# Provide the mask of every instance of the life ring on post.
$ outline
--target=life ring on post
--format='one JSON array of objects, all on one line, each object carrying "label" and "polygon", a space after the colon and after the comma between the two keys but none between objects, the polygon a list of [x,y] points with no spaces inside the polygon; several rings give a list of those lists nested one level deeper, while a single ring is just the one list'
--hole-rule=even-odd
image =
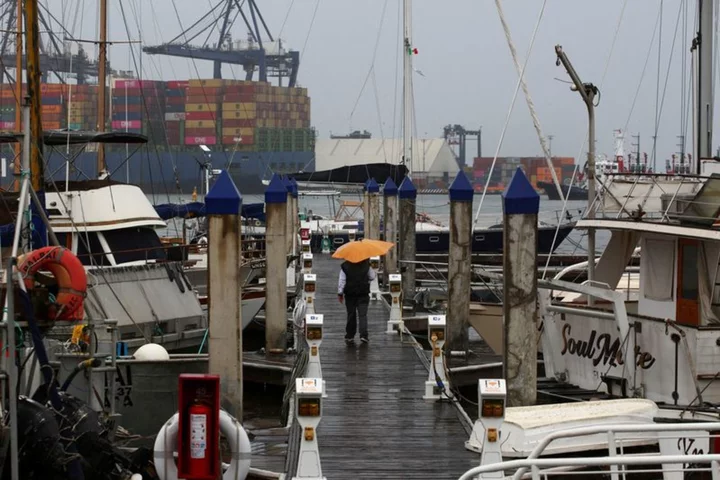
[{"label": "life ring on post", "polygon": [[[251,446],[249,438],[245,430],[239,422],[227,412],[221,409],[219,413],[219,422],[220,430],[225,437],[232,453],[232,459],[227,469],[222,476],[222,480],[246,479],[249,473],[251,464]],[[154,464],[158,477],[162,480],[178,479],[178,474],[176,462],[174,455],[177,450],[178,442],[179,413],[175,413],[161,428],[154,443]]]},{"label": "life ring on post", "polygon": [[42,270],[46,270],[52,273],[57,283],[59,288],[55,303],[49,309],[50,318],[57,320],[72,321],[82,320],[84,316],[83,302],[87,291],[87,278],[85,269],[80,260],[68,249],[58,246],[50,246],[38,249],[17,258],[17,271],[21,274],[27,291],[34,288],[36,273]]}]

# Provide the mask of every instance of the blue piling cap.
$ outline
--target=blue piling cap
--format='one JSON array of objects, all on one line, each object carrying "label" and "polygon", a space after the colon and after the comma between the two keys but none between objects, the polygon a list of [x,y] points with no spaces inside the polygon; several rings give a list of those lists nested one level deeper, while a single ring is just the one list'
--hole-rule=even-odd
[{"label": "blue piling cap", "polygon": [[365,190],[369,193],[378,193],[379,191],[379,186],[374,178],[370,178],[366,183],[365,186]]},{"label": "blue piling cap", "polygon": [[291,188],[290,192],[293,198],[298,198],[298,186],[297,181],[293,178],[295,177],[290,177]]},{"label": "blue piling cap", "polygon": [[392,178],[388,177],[384,185],[383,190],[384,196],[397,196],[398,192],[398,188]]},{"label": "blue piling cap", "polygon": [[280,175],[276,173],[273,176],[268,186],[265,191],[265,203],[268,204],[287,203],[287,190],[285,185]]},{"label": "blue piling cap", "polygon": [[286,191],[287,193],[291,193],[292,189],[292,184],[288,176],[282,175],[282,180],[284,187],[285,185]]},{"label": "blue piling cap", "polygon": [[449,195],[450,201],[458,201],[462,202],[473,201],[474,191],[473,187],[463,170],[460,170],[449,188]]},{"label": "blue piling cap", "polygon": [[503,208],[504,215],[519,214],[537,214],[539,210],[539,206],[540,196],[534,189],[528,180],[522,169],[518,167],[506,189],[502,192]]},{"label": "blue piling cap", "polygon": [[227,170],[222,170],[221,174],[206,196],[205,201],[207,214],[214,215],[239,215],[242,203],[242,197],[234,182],[229,174]]},{"label": "blue piling cap", "polygon": [[417,195],[417,191],[412,181],[409,176],[405,176],[398,190],[400,200],[401,199],[415,199]]}]

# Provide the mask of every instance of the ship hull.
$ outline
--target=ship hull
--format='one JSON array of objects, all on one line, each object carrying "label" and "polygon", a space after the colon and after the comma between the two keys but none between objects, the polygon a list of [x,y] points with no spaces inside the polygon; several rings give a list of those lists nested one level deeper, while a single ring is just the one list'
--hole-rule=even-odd
[{"label": "ship hull", "polygon": [[[561,189],[564,197],[569,197],[569,200],[588,200],[588,191],[584,188],[576,186],[561,185]],[[555,184],[551,182],[546,182],[538,181],[537,186],[543,189],[549,200],[564,200],[564,198],[560,198]]]},{"label": "ship hull", "polygon": [[[112,179],[137,185],[147,194],[155,194],[159,195],[183,193],[190,194],[195,187],[201,193],[204,184],[203,163],[209,161],[202,152],[159,152],[148,149],[142,149],[128,156],[125,152],[110,151],[106,152],[106,163]],[[263,179],[269,179],[278,168],[284,171],[314,171],[314,152],[211,152],[209,159],[213,169],[228,169],[240,192],[246,195],[262,195],[266,187],[262,184]],[[90,178],[97,178],[96,152],[82,152],[70,163],[70,180],[82,180]],[[45,174],[48,179],[52,178],[60,187],[66,176],[65,157],[55,150],[45,153],[49,159]],[[6,184],[11,178],[7,177],[3,179]]]}]

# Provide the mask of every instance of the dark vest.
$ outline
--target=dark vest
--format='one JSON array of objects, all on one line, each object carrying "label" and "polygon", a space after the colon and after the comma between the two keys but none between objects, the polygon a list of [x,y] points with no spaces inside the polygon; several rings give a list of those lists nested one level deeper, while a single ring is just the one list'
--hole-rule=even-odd
[{"label": "dark vest", "polygon": [[344,295],[351,297],[360,297],[369,295],[370,291],[370,286],[368,276],[370,265],[368,261],[357,263],[346,262],[342,264],[341,268],[346,276],[346,283],[344,289]]}]

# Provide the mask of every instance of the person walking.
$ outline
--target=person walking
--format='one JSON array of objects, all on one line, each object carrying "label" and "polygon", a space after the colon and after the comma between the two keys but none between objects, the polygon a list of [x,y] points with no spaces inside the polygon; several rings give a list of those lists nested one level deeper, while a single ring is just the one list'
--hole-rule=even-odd
[{"label": "person walking", "polygon": [[369,304],[370,282],[376,278],[376,273],[370,266],[369,259],[356,263],[346,261],[341,265],[338,283],[338,301],[346,305],[347,317],[345,341],[347,345],[353,345],[359,322],[360,341],[364,344],[368,344],[367,313]]}]

